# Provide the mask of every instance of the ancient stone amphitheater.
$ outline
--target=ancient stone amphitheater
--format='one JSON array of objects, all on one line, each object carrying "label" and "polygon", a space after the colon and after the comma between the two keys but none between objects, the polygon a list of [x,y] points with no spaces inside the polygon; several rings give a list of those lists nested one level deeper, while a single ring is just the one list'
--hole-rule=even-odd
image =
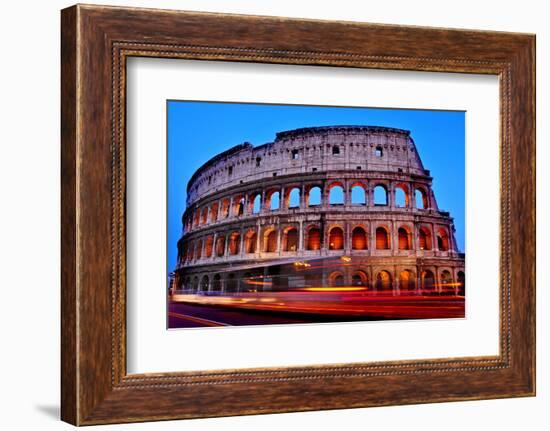
[{"label": "ancient stone amphitheater", "polygon": [[375,126],[332,126],[304,128],[277,133],[275,141],[258,146],[245,143],[231,148],[208,161],[194,173],[187,186],[187,208],[182,218],[184,234],[178,243],[178,261],[172,284],[173,291],[233,294],[238,292],[345,286],[364,286],[366,291],[396,294],[464,294],[464,255],[459,252],[455,241],[453,220],[449,213],[439,209],[432,188],[432,176],[424,167],[409,131]]}]

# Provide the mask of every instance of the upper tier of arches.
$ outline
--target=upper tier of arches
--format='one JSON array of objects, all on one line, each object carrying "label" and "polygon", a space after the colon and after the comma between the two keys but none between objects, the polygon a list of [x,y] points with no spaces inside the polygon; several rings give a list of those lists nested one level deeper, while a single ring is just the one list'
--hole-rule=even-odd
[{"label": "upper tier of arches", "polygon": [[379,171],[414,175],[429,176],[429,171],[425,170],[409,132],[404,130],[372,126],[332,126],[300,129],[278,133],[276,141],[255,147],[249,143],[241,144],[215,156],[195,172],[187,185],[187,204],[191,205],[208,194],[246,183],[269,179],[278,176],[344,170]]},{"label": "upper tier of arches", "polygon": [[254,216],[271,214],[294,213],[333,209],[352,210],[356,211],[378,209],[402,210],[439,211],[429,183],[382,179],[369,181],[355,178],[345,178],[340,180],[302,181],[296,179],[280,184],[273,184],[260,187],[254,185],[251,190],[221,194],[217,198],[212,197],[204,202],[188,209],[184,215],[182,220],[185,233],[227,221]]}]

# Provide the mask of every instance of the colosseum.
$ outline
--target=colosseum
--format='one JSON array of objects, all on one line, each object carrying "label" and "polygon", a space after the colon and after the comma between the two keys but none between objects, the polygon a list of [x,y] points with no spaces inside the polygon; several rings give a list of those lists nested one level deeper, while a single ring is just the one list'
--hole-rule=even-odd
[{"label": "colosseum", "polygon": [[362,286],[368,292],[396,295],[464,295],[465,283],[464,254],[457,248],[453,219],[448,212],[439,209],[433,192],[430,171],[424,168],[410,131],[376,126],[329,126],[301,128],[277,133],[275,141],[257,146],[245,142],[215,156],[198,169],[188,182],[186,208],[182,218],[183,234],[178,243],[178,262],[173,275],[172,292],[235,295],[243,292],[274,291],[341,286]]}]

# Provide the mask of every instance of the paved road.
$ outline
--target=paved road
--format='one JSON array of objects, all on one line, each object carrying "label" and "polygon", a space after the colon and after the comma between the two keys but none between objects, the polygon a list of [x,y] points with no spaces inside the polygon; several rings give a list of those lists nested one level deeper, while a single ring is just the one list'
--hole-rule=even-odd
[{"label": "paved road", "polygon": [[384,320],[380,318],[331,316],[307,314],[303,314],[272,312],[234,309],[215,306],[187,304],[183,303],[170,303],[168,317],[169,328],[174,328],[236,326],[276,324],[309,323],[320,323],[349,321]]}]

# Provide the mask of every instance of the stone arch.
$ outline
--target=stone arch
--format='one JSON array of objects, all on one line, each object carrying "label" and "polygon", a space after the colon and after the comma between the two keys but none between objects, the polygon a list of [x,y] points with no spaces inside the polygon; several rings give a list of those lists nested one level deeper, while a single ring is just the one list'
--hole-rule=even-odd
[{"label": "stone arch", "polygon": [[196,246],[195,255],[197,260],[201,259],[202,257],[203,240],[199,240],[196,242]]},{"label": "stone arch", "polygon": [[405,226],[400,226],[398,229],[398,249],[401,250],[409,250],[413,247],[411,247],[412,240],[412,236],[409,228]]},{"label": "stone arch", "polygon": [[445,269],[440,272],[440,281],[439,279],[441,290],[446,293],[454,293],[454,286],[453,279],[452,275],[450,271],[446,269]]},{"label": "stone arch", "polygon": [[200,221],[200,210],[198,209],[196,209],[194,213],[193,220],[193,227],[197,227],[199,225]]},{"label": "stone arch", "polygon": [[203,291],[208,291],[210,283],[208,275],[204,275],[201,280],[200,286],[200,290]]},{"label": "stone arch", "polygon": [[385,291],[390,290],[392,290],[393,286],[392,285],[393,282],[392,277],[390,272],[386,270],[382,270],[377,273],[376,278],[376,289],[379,290]]},{"label": "stone arch", "polygon": [[436,283],[435,278],[433,271],[432,271],[428,269],[423,271],[422,272],[421,276],[422,288],[424,292],[432,293],[435,292],[436,287]]},{"label": "stone arch", "polygon": [[264,246],[263,248],[264,252],[268,252],[270,253],[279,251],[277,249],[277,231],[273,228],[269,228],[265,230],[264,235]]},{"label": "stone arch", "polygon": [[283,239],[282,243],[283,251],[292,251],[294,252],[298,250],[299,243],[298,230],[295,226],[289,226],[284,229],[283,234]]},{"label": "stone arch", "polygon": [[238,290],[238,280],[234,272],[227,275],[226,284],[226,288],[225,290],[230,293],[236,293]]},{"label": "stone arch", "polygon": [[220,257],[224,256],[225,252],[225,245],[226,239],[224,235],[221,235],[217,237],[216,244],[216,256]]},{"label": "stone arch", "polygon": [[337,181],[332,183],[328,186],[329,202],[330,205],[343,205],[345,201],[345,196],[344,187],[341,182]]},{"label": "stone arch", "polygon": [[306,235],[306,250],[321,250],[321,231],[319,227],[315,225],[312,225],[307,228]]},{"label": "stone arch", "polygon": [[407,269],[402,271],[399,274],[399,286],[400,290],[406,291],[409,290],[414,290],[415,288],[415,277],[413,271]]},{"label": "stone arch", "polygon": [[244,195],[240,194],[233,198],[233,216],[237,217],[240,216],[244,215],[245,211],[245,203],[246,201]]},{"label": "stone arch", "polygon": [[316,185],[314,185],[308,189],[307,196],[307,206],[309,207],[318,206],[322,204],[322,190],[320,186]]},{"label": "stone arch", "polygon": [[352,232],[352,250],[364,250],[368,249],[368,237],[366,229],[362,226],[355,226]]},{"label": "stone arch", "polygon": [[267,209],[272,211],[279,210],[281,201],[280,197],[280,193],[279,189],[270,189],[266,194],[266,203]]},{"label": "stone arch", "polygon": [[228,218],[230,214],[230,209],[231,203],[229,198],[226,198],[222,200],[221,205],[221,211],[220,218]]},{"label": "stone arch", "polygon": [[334,226],[329,229],[329,250],[342,250],[344,247],[344,234],[343,229],[339,226]]},{"label": "stone arch", "polygon": [[299,208],[300,206],[301,195],[301,191],[299,187],[295,186],[291,186],[286,193],[284,207],[290,209],[295,208]]},{"label": "stone arch", "polygon": [[208,258],[212,257],[213,247],[213,242],[214,240],[212,235],[210,235],[206,238],[205,243],[205,257]]},{"label": "stone arch", "polygon": [[438,250],[443,251],[448,251],[450,247],[449,235],[448,234],[446,229],[442,227],[438,229],[437,234],[437,238]]},{"label": "stone arch", "polygon": [[212,291],[214,291],[218,292],[222,290],[221,275],[219,274],[215,274],[213,278],[212,285]]},{"label": "stone arch", "polygon": [[193,278],[192,285],[192,289],[195,293],[196,292],[199,290],[199,278],[198,276],[194,276]]},{"label": "stone arch", "polygon": [[219,204],[220,203],[216,202],[212,204],[210,214],[210,218],[212,222],[213,222],[217,221],[218,217],[219,208]]},{"label": "stone arch", "polygon": [[352,184],[350,191],[351,199],[351,205],[366,205],[367,201],[366,194],[367,189],[364,184],[360,182],[355,182],[357,183]]},{"label": "stone arch", "polygon": [[236,231],[232,232],[229,236],[229,240],[228,249],[230,255],[236,255],[240,253],[241,237],[240,233]]},{"label": "stone arch", "polygon": [[193,261],[195,252],[195,243],[193,242],[189,242],[188,249],[188,261]]},{"label": "stone arch", "polygon": [[200,223],[201,225],[205,225],[207,223],[208,215],[208,207],[204,207],[202,210],[201,214],[201,218]]},{"label": "stone arch", "polygon": [[388,228],[384,226],[378,226],[376,229],[376,249],[380,250],[389,249],[390,249],[391,240],[390,236],[390,232]]},{"label": "stone arch", "polygon": [[357,270],[353,272],[352,277],[352,285],[355,286],[361,286],[368,287],[369,283],[368,276],[366,272],[362,270]]},{"label": "stone arch", "polygon": [[344,275],[342,271],[334,271],[330,273],[328,278],[330,287],[331,286],[343,286],[344,284]]},{"label": "stone arch", "polygon": [[262,198],[261,193],[257,192],[251,196],[250,203],[250,208],[249,213],[252,214],[258,214],[261,212],[262,202]]},{"label": "stone arch", "polygon": [[257,234],[255,229],[249,229],[245,235],[245,244],[244,242],[245,249],[245,253],[251,254],[256,252],[257,242]]},{"label": "stone arch", "polygon": [[432,250],[432,239],[431,230],[425,226],[421,226],[420,228],[419,226],[419,246],[420,250]]},{"label": "stone arch", "polygon": [[427,192],[424,187],[418,186],[415,189],[415,207],[419,209],[426,209],[429,207],[428,196]]},{"label": "stone arch", "polygon": [[374,202],[375,207],[376,206],[387,206],[388,204],[388,193],[386,185],[382,184],[376,184],[373,190]]},{"label": "stone arch", "polygon": [[409,188],[407,184],[401,183],[395,184],[395,206],[399,208],[406,208],[410,206]]}]

